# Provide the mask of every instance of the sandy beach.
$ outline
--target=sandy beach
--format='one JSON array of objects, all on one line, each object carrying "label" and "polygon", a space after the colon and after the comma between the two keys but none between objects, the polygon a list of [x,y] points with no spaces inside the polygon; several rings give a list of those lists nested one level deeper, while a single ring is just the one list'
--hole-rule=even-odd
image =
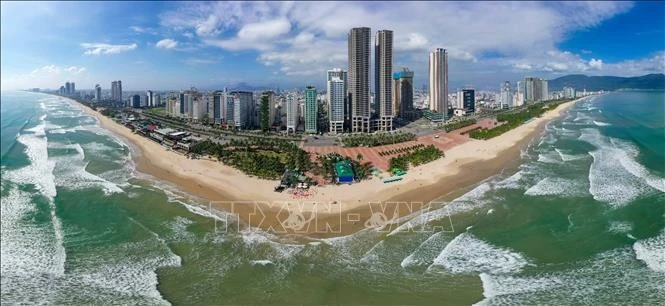
[{"label": "sandy beach", "polygon": [[[546,123],[559,116],[580,99],[563,104],[524,124],[497,137],[487,140],[472,140],[445,151],[445,157],[430,163],[411,168],[401,181],[388,184],[376,178],[351,185],[335,185],[317,186],[315,195],[299,204],[287,193],[277,193],[272,190],[279,182],[250,177],[235,169],[212,160],[193,160],[176,153],[145,137],[135,134],[128,128],[99,113],[77,103],[86,113],[97,118],[101,126],[131,143],[137,149],[134,156],[138,171],[148,174],[172,184],[185,192],[210,201],[215,207],[234,212],[244,221],[253,226],[282,230],[280,221],[289,216],[288,209],[307,213],[316,212],[316,222],[298,230],[286,229],[286,232],[302,232],[312,236],[334,236],[354,232],[363,228],[366,220],[372,213],[369,203],[388,202],[399,210],[417,210],[425,203],[469,187],[518,163],[521,150],[541,131]],[[399,202],[413,202],[413,206],[400,205]],[[257,218],[257,207],[265,217]]]}]

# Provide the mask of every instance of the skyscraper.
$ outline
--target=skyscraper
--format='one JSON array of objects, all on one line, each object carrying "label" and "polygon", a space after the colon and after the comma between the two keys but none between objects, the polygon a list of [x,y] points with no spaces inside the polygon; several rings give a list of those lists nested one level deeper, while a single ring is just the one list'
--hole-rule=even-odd
[{"label": "skyscraper", "polygon": [[70,83],[71,89],[70,94],[68,95],[72,96],[75,96],[76,94],[75,83],[73,82]]},{"label": "skyscraper", "polygon": [[447,63],[448,55],[446,49],[438,48],[429,54],[429,108],[433,111],[440,113],[443,115],[442,119],[445,120],[448,116],[448,67]]},{"label": "skyscraper", "polygon": [[150,107],[154,106],[153,95],[153,91],[151,90],[147,90],[146,95],[146,106]]},{"label": "skyscraper", "polygon": [[316,88],[311,85],[306,87],[305,94],[305,111],[304,115],[305,125],[305,133],[317,133],[317,117],[318,112],[317,93]]},{"label": "skyscraper", "polygon": [[268,124],[269,126],[273,126],[277,121],[276,116],[276,96],[274,91],[266,91],[261,94],[267,96],[268,102]]},{"label": "skyscraper", "polygon": [[344,116],[344,98],[346,94],[345,86],[346,82],[337,76],[335,76],[328,80],[327,88],[328,88],[328,111],[330,130],[331,133],[342,133],[345,119]]},{"label": "skyscraper", "polygon": [[375,108],[375,115],[377,122],[376,128],[381,131],[388,131],[392,130],[392,125],[395,109],[394,111],[392,100],[392,62],[393,58],[392,54],[393,46],[393,31],[389,30],[378,30],[375,39],[375,98],[374,102]]},{"label": "skyscraper", "polygon": [[525,98],[526,102],[534,102],[549,100],[548,81],[541,78],[526,77],[524,83],[525,81]]},{"label": "skyscraper", "polygon": [[297,97],[293,94],[288,94],[286,98],[286,105],[287,123],[286,121],[287,132],[295,132],[297,128],[299,120],[299,107]]},{"label": "skyscraper", "polygon": [[101,86],[98,84],[96,84],[95,87],[95,97],[94,97],[97,102],[101,101]]},{"label": "skyscraper", "polygon": [[463,104],[462,106],[466,113],[474,113],[475,111],[475,90],[470,88],[466,88],[462,90],[463,100]]},{"label": "skyscraper", "polygon": [[406,119],[413,119],[413,82],[414,72],[410,71],[406,68],[401,71],[393,74],[394,85],[393,90],[393,107],[396,112],[396,116]]},{"label": "skyscraper", "polygon": [[112,81],[111,90],[111,100],[117,102],[121,102],[122,100],[122,84],[120,80],[116,81]]},{"label": "skyscraper", "polygon": [[71,96],[71,84],[70,82],[66,82],[65,85],[65,95],[69,96],[70,94]]},{"label": "skyscraper", "polygon": [[234,120],[235,126],[240,128],[247,129],[251,129],[254,125],[254,101],[252,92],[244,91],[235,91],[230,93],[234,95]]},{"label": "skyscraper", "polygon": [[[337,133],[341,133],[346,129],[350,129],[351,117],[351,107],[346,98],[347,94],[347,72],[344,70],[339,68],[335,68],[327,71],[327,90],[328,112],[330,127],[330,132]],[[333,90],[332,86],[339,86],[338,82],[341,82],[342,90],[342,96],[341,100],[335,97],[332,92]],[[335,79],[339,79],[334,82],[331,80]]]},{"label": "skyscraper", "polygon": [[505,81],[502,85],[500,89],[501,93],[501,100],[502,106],[503,108],[507,108],[514,107],[513,102],[512,89],[511,85],[509,81]]},{"label": "skyscraper", "polygon": [[516,98],[514,98],[515,101],[514,106],[518,107],[524,105],[525,99],[525,90],[526,90],[524,81],[518,81],[517,83],[517,87]]},{"label": "skyscraper", "polygon": [[370,82],[369,78],[370,60],[370,28],[365,27],[351,29],[348,35],[348,90],[347,97],[351,110],[351,132],[370,132]]}]

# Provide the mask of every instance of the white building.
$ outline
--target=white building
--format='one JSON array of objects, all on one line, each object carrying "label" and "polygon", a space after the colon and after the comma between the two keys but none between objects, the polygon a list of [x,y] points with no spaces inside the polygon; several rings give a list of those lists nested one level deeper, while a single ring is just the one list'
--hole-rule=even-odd
[{"label": "white building", "polygon": [[286,122],[287,132],[295,132],[298,125],[299,119],[299,102],[295,95],[289,93],[286,98],[286,110],[287,118]]},{"label": "white building", "polygon": [[514,107],[515,105],[513,102],[512,88],[510,83],[509,81],[505,81],[502,85],[501,87],[500,100],[503,107],[504,108]]},{"label": "white building", "polygon": [[444,121],[447,116],[448,104],[447,97],[448,99],[448,55],[446,49],[438,48],[429,54],[429,108],[433,111],[444,114]]},{"label": "white building", "polygon": [[333,77],[332,79],[329,79],[327,87],[328,89],[328,101],[329,127],[330,125],[329,131],[332,133],[343,133],[344,117],[344,100],[346,92],[345,89],[345,82],[341,78],[337,77]]}]

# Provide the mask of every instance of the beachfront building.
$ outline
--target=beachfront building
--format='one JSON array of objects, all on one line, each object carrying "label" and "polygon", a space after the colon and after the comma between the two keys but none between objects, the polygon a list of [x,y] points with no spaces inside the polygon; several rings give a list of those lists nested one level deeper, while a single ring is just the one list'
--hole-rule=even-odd
[{"label": "beachfront building", "polygon": [[153,98],[153,91],[151,90],[147,90],[146,93],[146,101],[145,106],[152,107],[154,105]]},{"label": "beachfront building", "polygon": [[101,90],[101,86],[98,84],[95,85],[94,98],[96,102],[100,102],[102,97]]},{"label": "beachfront building", "polygon": [[334,77],[328,81],[328,101],[329,127],[330,133],[342,133],[344,129],[345,116],[344,107],[344,98],[346,93],[344,80],[343,80],[338,77]]},{"label": "beachfront building", "polygon": [[295,94],[289,93],[286,98],[286,124],[287,132],[295,132],[297,128],[299,121],[299,106],[298,100]]},{"label": "beachfront building", "polygon": [[317,92],[314,86],[311,85],[306,87],[305,94],[305,110],[304,114],[305,130],[306,133],[317,133],[318,104],[317,99]]},{"label": "beachfront building", "polygon": [[[327,71],[327,92],[328,112],[330,128],[330,133],[342,133],[344,130],[349,129],[351,120],[351,108],[346,98],[347,92],[347,72],[339,68],[335,68]],[[341,100],[338,95],[340,94],[339,87],[341,85]]]},{"label": "beachfront building", "polygon": [[525,87],[525,102],[538,102],[542,101],[549,100],[548,81],[541,78],[528,77],[524,79]]},{"label": "beachfront building", "polygon": [[396,112],[395,116],[405,119],[410,120],[414,118],[414,105],[413,82],[414,73],[407,68],[403,68],[403,70],[393,74],[393,108]]},{"label": "beachfront building", "polygon": [[134,108],[138,108],[141,107],[141,100],[139,95],[137,94],[136,94],[131,97],[130,106],[130,107]]},{"label": "beachfront building", "polygon": [[205,117],[207,113],[207,101],[204,96],[200,95],[197,95],[193,98],[191,106],[190,117],[193,122],[201,122]]},{"label": "beachfront building", "polygon": [[500,87],[500,98],[502,106],[502,108],[509,108],[515,106],[513,103],[512,87],[509,81],[505,81]]},{"label": "beachfront building", "polygon": [[370,132],[370,81],[369,77],[370,63],[370,43],[371,37],[370,28],[366,27],[360,27],[351,29],[348,35],[348,87],[347,100],[350,105],[351,115],[351,132]]},{"label": "beachfront building", "polygon": [[464,88],[462,91],[462,107],[465,111],[467,114],[474,113],[475,113],[475,90],[472,88]]},{"label": "beachfront building", "polygon": [[117,102],[122,102],[122,83],[119,79],[118,81],[112,81],[111,88],[111,100]]},{"label": "beachfront building", "polygon": [[563,96],[566,98],[571,99],[576,97],[576,93],[574,88],[570,87],[564,87],[563,90]]},{"label": "beachfront building", "polygon": [[446,49],[438,48],[429,54],[429,109],[434,112],[442,115],[434,117],[436,121],[444,121],[446,120],[448,111],[448,67],[447,63],[448,55]]},{"label": "beachfront building", "polygon": [[234,123],[236,128],[245,129],[250,129],[254,127],[254,113],[255,109],[253,96],[253,92],[243,91],[234,91],[230,93],[233,95],[234,116],[233,117]]},{"label": "beachfront building", "polygon": [[393,60],[392,52],[393,50],[393,31],[387,30],[381,30],[377,32],[375,39],[375,98],[374,102],[375,110],[375,122],[376,130],[383,131],[391,131],[393,128],[393,119],[395,110],[393,106],[392,80]]},{"label": "beachfront building", "polygon": [[262,93],[262,97],[265,96],[267,97],[268,105],[268,125],[271,127],[277,124],[278,122],[276,106],[277,99],[276,95],[274,91],[266,91]]}]

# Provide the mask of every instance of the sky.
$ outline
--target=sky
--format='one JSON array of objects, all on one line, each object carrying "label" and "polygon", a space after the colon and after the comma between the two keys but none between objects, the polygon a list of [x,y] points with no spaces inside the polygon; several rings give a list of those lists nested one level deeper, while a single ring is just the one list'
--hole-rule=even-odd
[{"label": "sky", "polygon": [[32,2],[1,2],[0,10],[1,22],[1,84],[3,90],[29,88],[56,88],[68,81],[75,81],[77,89],[92,89],[96,83],[108,90],[112,80],[122,80],[124,90],[174,90],[191,88],[210,89],[232,88],[240,83],[285,89],[302,88],[310,84],[325,89],[326,70],[347,67],[347,34],[351,28],[364,26],[372,29],[372,49],[376,30],[394,30],[393,70],[407,67],[415,73],[414,84],[420,88],[427,82],[428,52],[440,47],[449,50],[449,90],[469,85],[481,90],[498,89],[500,82],[514,82],[527,76],[551,79],[568,74],[632,76],[665,72],[665,2],[390,2]]}]

